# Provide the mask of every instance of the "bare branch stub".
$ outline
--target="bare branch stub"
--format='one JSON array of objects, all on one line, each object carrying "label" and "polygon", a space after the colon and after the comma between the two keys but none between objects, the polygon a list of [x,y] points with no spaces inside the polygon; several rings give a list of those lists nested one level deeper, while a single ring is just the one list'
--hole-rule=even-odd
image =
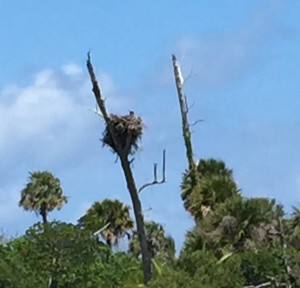
[{"label": "bare branch stub", "polygon": [[157,165],[159,164],[155,163],[154,164],[154,182],[157,182]]},{"label": "bare branch stub", "polygon": [[192,127],[196,125],[200,122],[201,122],[205,121],[203,119],[199,119],[193,122],[194,123],[189,124],[191,128]]},{"label": "bare branch stub", "polygon": [[150,206],[150,207],[143,211],[145,213],[146,212],[148,212],[154,209]]},{"label": "bare branch stub", "polygon": [[194,73],[193,74],[193,69],[191,69],[188,76],[185,78],[184,77],[184,82],[182,83],[187,84],[185,83],[193,77],[197,75]]},{"label": "bare branch stub", "polygon": [[[187,104],[187,112],[188,114],[190,110],[194,107],[195,103],[195,101],[192,101],[194,102],[190,105]],[[186,94],[185,97],[186,99]]]},{"label": "bare branch stub", "polygon": [[162,170],[163,174],[163,181],[166,182],[166,150],[163,150],[163,166]]},{"label": "bare branch stub", "polygon": [[163,155],[162,172],[162,178],[161,180],[157,180],[157,163],[154,164],[154,168],[153,173],[154,173],[153,177],[154,177],[153,181],[148,183],[143,184],[139,189],[138,192],[139,193],[146,188],[154,185],[161,184],[165,183],[166,181],[166,152],[167,151],[163,150]]}]

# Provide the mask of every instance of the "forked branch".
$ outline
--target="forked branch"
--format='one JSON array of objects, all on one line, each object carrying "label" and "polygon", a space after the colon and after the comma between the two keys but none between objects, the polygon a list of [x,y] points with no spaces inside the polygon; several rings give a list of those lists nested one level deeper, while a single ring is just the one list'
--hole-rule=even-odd
[{"label": "forked branch", "polygon": [[153,172],[153,178],[154,178],[152,182],[146,183],[139,188],[138,193],[139,193],[146,188],[150,186],[156,185],[158,184],[162,184],[166,182],[166,152],[167,151],[163,150],[163,158],[162,175],[162,179],[160,180],[157,179],[157,168],[158,164],[156,163],[154,163]]}]

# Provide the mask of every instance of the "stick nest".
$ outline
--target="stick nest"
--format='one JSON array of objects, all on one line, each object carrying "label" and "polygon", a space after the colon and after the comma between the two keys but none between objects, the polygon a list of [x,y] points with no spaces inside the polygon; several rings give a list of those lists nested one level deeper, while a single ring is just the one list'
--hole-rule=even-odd
[{"label": "stick nest", "polygon": [[[130,112],[128,115],[120,116],[121,115],[110,114],[109,118],[110,124],[113,129],[113,133],[118,144],[122,147],[123,151],[125,151],[129,154],[133,154],[139,149],[138,143],[142,136],[143,128],[144,126],[141,117],[136,117],[134,113]],[[103,136],[102,140],[103,144],[109,146],[114,152],[118,152],[117,151],[109,128],[107,124],[104,133],[103,131]]]}]

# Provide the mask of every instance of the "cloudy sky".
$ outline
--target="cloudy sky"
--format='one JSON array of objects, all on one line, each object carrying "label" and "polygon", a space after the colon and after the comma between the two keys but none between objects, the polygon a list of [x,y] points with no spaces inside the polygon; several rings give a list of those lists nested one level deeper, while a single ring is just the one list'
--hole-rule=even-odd
[{"label": "cloudy sky", "polygon": [[21,190],[27,181],[29,171],[48,170],[60,178],[65,194],[69,196],[69,203],[61,211],[53,213],[51,219],[75,222],[94,201],[110,197],[131,203],[121,169],[108,149],[102,148],[99,140],[104,125],[93,111],[95,104],[85,65],[87,51],[91,50],[95,69],[106,99],[108,109],[115,113],[126,113],[131,109],[142,117],[146,125],[141,151],[137,153],[134,168],[137,183],[141,185],[152,178],[152,164],[161,160],[162,149],[167,149],[167,184],[153,187],[142,192],[142,199],[146,218],[160,221],[176,240],[178,247],[182,244],[186,230],[192,227],[192,221],[182,207],[179,187],[181,175],[186,166],[185,152],[181,132],[179,108],[172,71],[171,54],[175,53],[181,62],[185,76],[190,76],[184,87],[191,106],[190,121],[205,120],[192,128],[196,159],[211,157],[224,160],[232,170],[245,196],[264,196],[275,198],[289,209],[300,204],[300,112],[299,56],[300,46],[299,1],[260,0],[244,1],[233,0],[197,1],[136,1],[76,1],[21,1],[11,0],[1,4],[0,15],[0,229],[9,235],[20,234],[38,219],[33,213],[23,212],[17,205]]}]

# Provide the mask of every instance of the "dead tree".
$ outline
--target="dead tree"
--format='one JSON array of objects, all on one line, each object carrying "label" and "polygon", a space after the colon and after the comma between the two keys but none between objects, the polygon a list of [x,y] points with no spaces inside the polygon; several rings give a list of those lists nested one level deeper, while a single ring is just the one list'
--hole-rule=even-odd
[{"label": "dead tree", "polygon": [[179,62],[176,58],[176,56],[172,54],[172,60],[174,72],[175,80],[179,102],[181,114],[182,122],[182,131],[185,145],[186,149],[186,156],[188,161],[189,173],[191,180],[191,186],[194,187],[198,184],[198,177],[197,168],[193,158],[193,151],[190,127],[188,120],[188,110],[187,100],[183,90],[184,86],[184,79],[181,70]]},{"label": "dead tree", "polygon": [[147,284],[152,277],[151,256],[148,245],[147,237],[145,232],[144,221],[141,202],[138,193],[145,188],[152,185],[163,183],[166,181],[165,176],[165,153],[164,151],[163,164],[163,179],[160,181],[157,180],[156,171],[156,163],[154,166],[154,178],[153,182],[144,184],[139,190],[137,188],[130,164],[129,156],[133,154],[138,148],[138,140],[140,140],[142,135],[143,125],[141,118],[136,116],[134,112],[130,111],[128,115],[121,116],[112,114],[108,114],[101,92],[100,87],[96,78],[89,54],[88,53],[87,67],[92,85],[92,90],[96,99],[97,103],[106,125],[102,140],[103,144],[110,147],[115,154],[119,157],[126,181],[128,190],[130,194],[134,212],[142,257],[144,278],[144,283]]}]

